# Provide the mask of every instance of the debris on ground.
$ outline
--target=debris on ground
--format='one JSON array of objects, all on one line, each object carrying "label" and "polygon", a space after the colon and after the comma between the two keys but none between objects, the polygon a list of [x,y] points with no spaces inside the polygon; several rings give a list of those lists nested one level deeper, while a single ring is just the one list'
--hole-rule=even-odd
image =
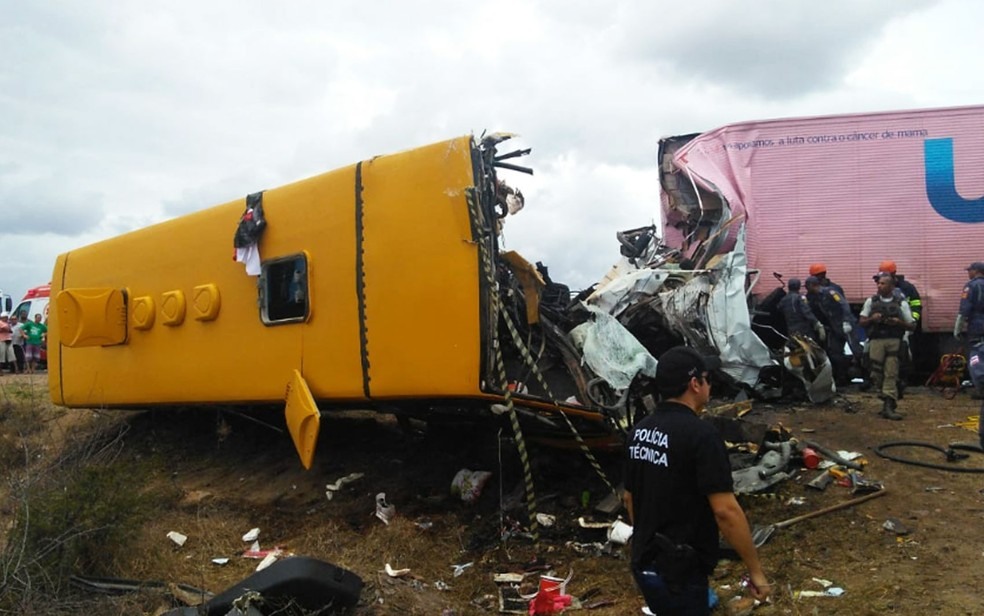
[{"label": "debris on ground", "polygon": [[385,563],[384,568],[385,573],[390,577],[396,578],[405,576],[411,573],[411,569],[409,568],[394,569],[390,563]]},{"label": "debris on ground", "polygon": [[354,482],[362,478],[365,474],[358,472],[354,472],[342,477],[332,483],[326,484],[325,491],[326,499],[330,501],[339,490],[346,485]]},{"label": "debris on ground", "polygon": [[451,484],[451,494],[458,497],[467,504],[474,504],[478,499],[482,491],[492,476],[492,473],[487,471],[474,471],[467,469],[461,469],[454,477]]},{"label": "debris on ground", "polygon": [[627,524],[617,519],[610,527],[607,532],[607,537],[610,542],[620,544],[627,544],[631,538],[634,530],[633,526]]},{"label": "debris on ground", "polygon": [[175,543],[178,547],[182,547],[184,545],[188,538],[187,536],[179,532],[175,531],[169,531],[166,536],[169,539]]},{"label": "debris on ground", "polygon": [[911,529],[904,525],[898,518],[891,517],[886,519],[882,526],[882,528],[897,535],[908,535],[911,531]]},{"label": "debris on ground", "polygon": [[375,517],[388,526],[396,511],[395,506],[387,502],[386,498],[386,494],[381,492],[376,495],[376,502]]},{"label": "debris on ground", "polygon": [[202,603],[200,599],[191,607],[168,611],[163,616],[195,616],[199,614],[266,616],[285,613],[285,607],[300,608],[306,612],[333,613],[351,608],[357,604],[363,587],[363,580],[350,571],[326,562],[306,557],[291,557],[277,562],[262,570],[254,573],[226,590]]}]

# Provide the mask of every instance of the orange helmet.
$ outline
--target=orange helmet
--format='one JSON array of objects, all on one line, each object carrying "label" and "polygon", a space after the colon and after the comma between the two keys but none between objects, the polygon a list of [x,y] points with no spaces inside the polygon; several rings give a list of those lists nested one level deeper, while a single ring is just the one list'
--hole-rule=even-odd
[{"label": "orange helmet", "polygon": [[822,263],[815,263],[810,265],[809,270],[809,274],[812,276],[818,276],[826,273],[826,266]]},{"label": "orange helmet", "polygon": [[892,274],[896,274],[897,270],[896,263],[891,260],[883,260],[879,266],[879,272],[886,272]]}]

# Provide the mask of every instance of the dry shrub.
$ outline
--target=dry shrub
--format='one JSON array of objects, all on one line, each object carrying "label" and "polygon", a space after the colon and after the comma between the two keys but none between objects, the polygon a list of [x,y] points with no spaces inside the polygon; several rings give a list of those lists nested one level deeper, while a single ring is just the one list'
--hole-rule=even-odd
[{"label": "dry shrub", "polygon": [[[133,488],[142,485],[146,469],[138,464],[116,464],[126,425],[102,425],[93,431],[81,429],[62,446],[60,455],[49,461],[44,458],[41,447],[23,438],[18,442],[27,465],[10,483],[7,495],[14,519],[0,557],[0,610],[18,613],[55,613],[76,605],[69,588],[69,576],[78,573],[97,575],[111,573],[118,546],[123,546],[160,503],[160,494],[142,492]],[[15,402],[14,417],[22,417],[25,413]]]}]

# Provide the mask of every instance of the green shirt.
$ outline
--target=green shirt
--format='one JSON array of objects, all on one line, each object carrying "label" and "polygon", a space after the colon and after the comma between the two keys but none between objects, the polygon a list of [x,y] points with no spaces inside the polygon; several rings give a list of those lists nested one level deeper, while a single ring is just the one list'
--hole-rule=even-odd
[{"label": "green shirt", "polygon": [[22,324],[22,328],[26,336],[26,343],[29,345],[41,346],[42,340],[47,331],[47,325],[30,321]]}]

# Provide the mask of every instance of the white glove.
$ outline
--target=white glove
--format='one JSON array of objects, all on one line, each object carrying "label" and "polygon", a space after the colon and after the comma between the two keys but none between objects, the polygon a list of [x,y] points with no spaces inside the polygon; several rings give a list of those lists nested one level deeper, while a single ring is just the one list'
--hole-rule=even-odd
[{"label": "white glove", "polygon": [[964,319],[962,315],[958,315],[955,322],[954,326],[953,333],[954,338],[959,339],[960,337],[961,331],[963,327],[963,323]]},{"label": "white glove", "polygon": [[852,329],[852,327],[850,323],[846,321],[845,320],[842,324],[842,328],[845,335],[847,335],[851,333]]},{"label": "white glove", "polygon": [[825,342],[826,338],[826,333],[824,328],[821,323],[817,323],[815,327],[817,335],[818,342]]}]

